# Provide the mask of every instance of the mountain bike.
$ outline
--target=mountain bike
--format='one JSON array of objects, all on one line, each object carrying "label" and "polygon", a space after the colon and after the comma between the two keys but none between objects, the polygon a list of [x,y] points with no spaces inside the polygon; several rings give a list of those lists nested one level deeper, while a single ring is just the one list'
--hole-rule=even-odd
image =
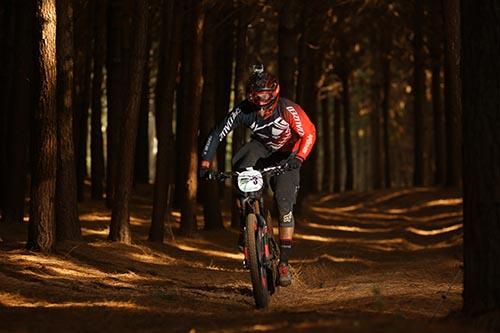
[{"label": "mountain bike", "polygon": [[239,199],[242,212],[242,217],[245,222],[243,234],[244,236],[244,267],[250,271],[253,290],[253,294],[257,308],[267,308],[270,300],[270,296],[276,292],[279,278],[278,271],[278,266],[280,254],[278,245],[274,237],[270,214],[264,205],[263,191],[265,186],[264,176],[270,176],[277,175],[288,170],[287,166],[273,166],[258,170],[251,168],[238,172],[223,172],[213,173],[208,176],[209,179],[224,180],[230,178],[236,178],[236,186],[242,194],[241,198]]}]

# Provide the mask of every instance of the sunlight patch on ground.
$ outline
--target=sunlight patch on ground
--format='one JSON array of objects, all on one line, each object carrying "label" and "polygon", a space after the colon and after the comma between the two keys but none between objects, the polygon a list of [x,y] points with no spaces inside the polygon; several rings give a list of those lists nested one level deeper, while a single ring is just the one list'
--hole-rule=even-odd
[{"label": "sunlight patch on ground", "polygon": [[81,214],[80,217],[80,221],[93,222],[101,222],[105,221],[106,222],[110,222],[111,217],[110,215],[106,215],[94,214],[96,213],[90,214],[91,213],[87,214]]},{"label": "sunlight patch on ground", "polygon": [[297,233],[296,232],[293,239],[296,239],[326,243],[339,244],[352,244],[352,246],[362,246],[381,251],[390,251],[401,250],[414,251],[428,249],[435,249],[447,247],[455,245],[456,241],[446,241],[425,245],[415,244],[406,239],[398,237],[397,238],[377,239],[373,240],[369,239],[349,238],[341,237],[336,238],[317,235],[312,235]]},{"label": "sunlight patch on ground", "polygon": [[68,308],[81,307],[79,308],[87,307],[91,308],[96,307],[121,308],[126,308],[138,310],[145,310],[149,309],[131,302],[107,301],[85,302],[68,302],[54,303],[41,300],[31,299],[17,294],[13,294],[4,292],[0,292],[0,305],[7,307],[21,307],[36,308],[40,307],[47,308]]},{"label": "sunlight patch on ground", "polygon": [[160,257],[149,254],[132,253],[128,255],[135,260],[146,263],[157,264],[170,264],[176,262],[176,259],[164,256]]},{"label": "sunlight patch on ground", "polygon": [[308,223],[307,226],[309,227],[327,230],[334,230],[350,232],[367,233],[372,233],[389,232],[393,229],[391,228],[365,228],[353,226],[337,225],[327,225],[315,223]]},{"label": "sunlight patch on ground", "polygon": [[107,236],[109,233],[109,228],[99,229],[93,229],[82,227],[82,234],[85,236],[91,236],[89,235],[98,236]]},{"label": "sunlight patch on ground", "polygon": [[461,229],[463,225],[460,223],[461,224],[457,224],[439,229],[429,230],[418,229],[413,227],[407,227],[406,230],[410,232],[418,235],[427,236],[431,236],[446,233],[457,230]]},{"label": "sunlight patch on ground", "polygon": [[337,263],[347,263],[351,262],[352,263],[357,263],[364,262],[366,261],[358,258],[351,257],[353,258],[336,257],[328,254],[323,254],[319,256],[320,257],[309,259],[294,259],[290,260],[290,263],[295,264],[315,263],[322,260],[326,260]]},{"label": "sunlight patch on ground", "polygon": [[[60,259],[56,257],[52,257],[37,255],[9,254],[8,261],[24,268],[20,271],[24,274],[48,280],[69,279],[74,279],[82,282],[86,280],[91,282],[93,280],[101,280],[103,284],[116,287],[117,286],[130,288],[135,287],[129,283],[141,282],[145,279],[130,271],[126,273],[115,273],[115,274],[104,272],[86,265],[80,266],[70,261]],[[155,260],[156,262],[160,260],[163,263],[171,258],[163,257]],[[110,277],[114,279],[111,281],[105,279]],[[140,254],[136,255],[144,259]],[[144,254],[145,258],[148,255]],[[150,276],[148,280],[152,279]]]},{"label": "sunlight patch on ground", "polygon": [[[367,222],[361,218],[367,219],[366,218],[372,219],[395,220],[399,217],[389,214],[379,213],[361,213],[355,212],[357,213],[346,214],[346,210],[337,208],[319,207],[312,207],[311,210],[316,213],[324,213],[346,217],[352,220],[358,220]],[[321,216],[320,214],[317,215]]]},{"label": "sunlight patch on ground", "polygon": [[391,214],[402,214],[416,211],[421,209],[424,208],[440,206],[454,206],[461,205],[463,202],[462,198],[456,198],[452,199],[442,199],[429,201],[422,204],[416,205],[413,206],[408,208],[394,209],[387,209],[386,211]]},{"label": "sunlight patch on ground", "polygon": [[[417,217],[394,214],[387,214],[384,218],[380,219],[372,219],[373,215],[369,217],[365,214],[361,213],[349,214],[333,211],[322,213],[316,213],[316,215],[322,219],[327,220],[331,220],[360,223],[369,225],[380,224],[388,225],[394,222],[400,221],[400,220],[408,222],[425,223],[438,221],[442,220],[453,219],[459,219],[463,216],[462,212],[455,212],[436,214],[429,216]],[[371,218],[368,221],[367,218]]]},{"label": "sunlight patch on ground", "polygon": [[428,192],[433,189],[429,188],[409,188],[411,189],[406,189],[397,191],[380,197],[369,202],[372,204],[379,204],[385,201],[387,201],[407,194],[411,194],[421,192]]},{"label": "sunlight patch on ground", "polygon": [[209,256],[213,256],[223,258],[231,259],[240,261],[243,259],[242,254],[239,254],[215,250],[211,250],[193,247],[188,245],[177,243],[171,243],[170,245],[174,247],[183,251],[190,252],[196,252],[204,254]]}]

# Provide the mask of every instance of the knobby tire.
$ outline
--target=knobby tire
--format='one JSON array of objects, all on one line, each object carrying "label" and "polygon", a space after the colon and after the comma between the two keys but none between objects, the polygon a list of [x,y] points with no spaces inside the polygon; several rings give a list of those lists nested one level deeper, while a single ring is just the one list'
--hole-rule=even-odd
[{"label": "knobby tire", "polygon": [[266,279],[266,285],[263,287],[261,269],[259,262],[258,253],[262,253],[263,249],[260,251],[256,250],[258,246],[262,247],[262,245],[256,236],[257,234],[257,218],[255,214],[248,214],[246,220],[246,233],[248,252],[248,265],[250,269],[251,278],[253,290],[253,293],[257,308],[267,308],[270,296],[267,286],[268,281],[267,274],[263,277]]}]

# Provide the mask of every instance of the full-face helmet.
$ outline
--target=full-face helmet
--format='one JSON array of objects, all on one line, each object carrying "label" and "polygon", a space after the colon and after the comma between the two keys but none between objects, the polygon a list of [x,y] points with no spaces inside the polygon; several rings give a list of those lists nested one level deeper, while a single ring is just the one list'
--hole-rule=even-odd
[{"label": "full-face helmet", "polygon": [[247,82],[246,90],[247,94],[247,98],[250,102],[258,107],[259,111],[262,111],[266,118],[276,107],[278,100],[280,87],[276,78],[272,75],[264,71],[263,65],[258,65],[254,67],[253,72]]}]

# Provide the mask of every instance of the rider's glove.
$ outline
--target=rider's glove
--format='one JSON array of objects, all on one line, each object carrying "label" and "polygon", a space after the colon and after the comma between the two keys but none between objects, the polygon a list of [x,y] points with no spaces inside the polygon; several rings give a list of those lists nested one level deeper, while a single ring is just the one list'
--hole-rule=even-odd
[{"label": "rider's glove", "polygon": [[200,163],[200,168],[199,166],[198,174],[201,179],[207,179],[209,176],[210,172],[209,168],[210,164],[209,161],[203,160]]},{"label": "rider's glove", "polygon": [[291,168],[292,169],[297,169],[301,167],[303,160],[301,158],[297,157],[294,157],[287,162],[287,166]]},{"label": "rider's glove", "polygon": [[198,171],[198,174],[201,179],[207,179],[209,176],[209,169],[204,167],[200,167]]}]

